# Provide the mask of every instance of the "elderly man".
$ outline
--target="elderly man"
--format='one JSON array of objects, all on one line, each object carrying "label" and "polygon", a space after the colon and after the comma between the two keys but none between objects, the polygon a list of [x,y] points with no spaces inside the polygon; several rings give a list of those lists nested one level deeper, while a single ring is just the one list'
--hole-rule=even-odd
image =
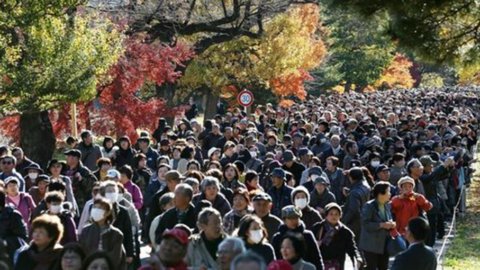
[{"label": "elderly man", "polygon": [[193,196],[193,190],[191,186],[185,183],[181,183],[176,186],[174,196],[174,203],[175,207],[170,209],[164,213],[160,219],[159,224],[155,231],[156,239],[156,243],[161,243],[163,234],[166,229],[171,229],[177,224],[181,223],[187,225],[191,230],[195,229],[197,218],[194,205],[191,203]]},{"label": "elderly man", "polygon": [[246,250],[243,242],[240,238],[234,237],[228,237],[221,242],[218,248],[217,255],[218,253],[217,262],[220,270],[230,270],[230,266],[235,257],[245,252]]},{"label": "elderly man", "polygon": [[150,270],[165,269],[186,270],[188,269],[184,259],[187,253],[188,245],[189,244],[188,233],[184,230],[180,228],[173,228],[173,229],[165,231],[162,236],[163,239],[161,243],[158,247],[156,252],[151,256],[150,261],[150,265],[143,266],[138,270]]},{"label": "elderly man", "polygon": [[246,251],[248,252],[239,255],[235,257],[235,258],[232,262],[230,268],[232,270],[242,270],[246,269],[253,270],[266,270],[267,268],[266,264],[262,257],[259,256],[255,253],[250,251]]},{"label": "elderly man", "polygon": [[77,148],[81,153],[81,161],[89,170],[94,171],[97,169],[97,160],[103,156],[101,149],[99,145],[93,143],[93,135],[91,131],[87,130],[81,133],[81,137],[82,141],[78,144]]},{"label": "elderly man", "polygon": [[19,181],[19,191],[24,192],[25,192],[25,181],[21,174],[17,172],[15,168],[16,164],[16,159],[14,156],[8,155],[4,155],[6,156],[1,157],[0,161],[2,166],[2,172],[0,172],[0,180],[4,180],[11,176],[15,176]]},{"label": "elderly man", "polygon": [[282,220],[275,216],[270,213],[272,205],[272,199],[268,194],[264,193],[259,193],[253,197],[253,202],[254,214],[260,218],[263,222],[268,234],[268,241],[272,241],[274,235],[277,231],[278,227],[283,224]]}]

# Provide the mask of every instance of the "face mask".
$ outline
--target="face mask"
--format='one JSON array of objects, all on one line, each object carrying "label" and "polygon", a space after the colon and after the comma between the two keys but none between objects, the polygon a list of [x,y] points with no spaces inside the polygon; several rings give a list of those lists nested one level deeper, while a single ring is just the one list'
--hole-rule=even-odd
[{"label": "face mask", "polygon": [[300,199],[295,199],[295,206],[301,209],[304,209],[307,205],[307,199],[305,198],[298,198]]},{"label": "face mask", "polygon": [[95,222],[99,221],[103,219],[105,214],[105,210],[98,208],[92,208],[91,211],[90,215],[91,217]]},{"label": "face mask", "polygon": [[371,163],[370,163],[372,167],[378,167],[380,165],[380,161],[371,161]]},{"label": "face mask", "polygon": [[261,230],[251,230],[250,233],[249,238],[253,243],[257,244],[261,242],[264,236],[263,235],[263,231]]},{"label": "face mask", "polygon": [[57,214],[61,212],[62,208],[62,206],[60,205],[50,205],[49,210],[52,214]]},{"label": "face mask", "polygon": [[117,202],[118,198],[118,193],[114,192],[108,192],[110,193],[105,193],[105,198],[111,202],[114,203],[112,202]]},{"label": "face mask", "polygon": [[253,151],[250,151],[250,154],[252,158],[256,158],[257,156],[257,152]]},{"label": "face mask", "polygon": [[38,176],[38,173],[34,172],[30,173],[28,173],[28,175],[31,180],[35,180]]}]

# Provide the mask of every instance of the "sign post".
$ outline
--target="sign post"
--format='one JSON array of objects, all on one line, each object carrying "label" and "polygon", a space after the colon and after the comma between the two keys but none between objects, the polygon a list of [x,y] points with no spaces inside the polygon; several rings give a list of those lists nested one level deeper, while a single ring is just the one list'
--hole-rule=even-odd
[{"label": "sign post", "polygon": [[244,107],[245,113],[247,113],[247,108],[253,104],[254,100],[254,96],[252,92],[248,90],[244,89],[239,93],[237,97],[237,101],[239,104],[240,105]]}]

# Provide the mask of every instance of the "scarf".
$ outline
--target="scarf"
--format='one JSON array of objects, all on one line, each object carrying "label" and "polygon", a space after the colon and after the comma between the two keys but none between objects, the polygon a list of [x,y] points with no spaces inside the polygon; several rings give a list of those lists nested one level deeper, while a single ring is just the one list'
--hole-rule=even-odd
[{"label": "scarf", "polygon": [[321,237],[321,244],[327,246],[329,246],[331,243],[334,237],[339,231],[341,227],[340,224],[335,225],[337,226],[332,226],[329,222],[325,222],[324,226],[322,227],[324,231],[323,234],[324,235],[319,237]]}]

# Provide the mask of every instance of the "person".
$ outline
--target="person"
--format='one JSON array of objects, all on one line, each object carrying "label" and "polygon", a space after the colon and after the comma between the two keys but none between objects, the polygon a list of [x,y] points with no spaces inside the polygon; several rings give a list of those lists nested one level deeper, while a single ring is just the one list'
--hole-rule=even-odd
[{"label": "person", "polygon": [[200,232],[197,234],[192,235],[188,248],[186,259],[188,266],[197,269],[205,268],[209,270],[219,269],[217,261],[217,253],[219,244],[226,238],[226,234],[223,231],[222,220],[220,212],[214,208],[210,207],[206,207],[198,215],[197,225]]},{"label": "person", "polygon": [[318,241],[318,243],[322,256],[323,261],[326,269],[345,269],[345,263],[346,255],[348,254],[352,261],[352,265],[361,265],[363,261],[354,239],[354,235],[352,231],[340,221],[342,214],[342,209],[337,203],[333,202],[325,205],[325,220],[317,223],[313,226],[312,232]]},{"label": "person", "polygon": [[150,258],[149,264],[141,267],[140,266],[139,270],[146,270],[163,269],[165,268],[179,270],[187,270],[187,265],[184,261],[185,256],[186,256],[189,243],[189,233],[183,229],[179,228],[174,228],[164,231],[162,237],[162,241]]},{"label": "person", "polygon": [[5,156],[1,156],[0,160],[1,164],[0,176],[0,180],[5,181],[8,177],[13,176],[17,178],[19,182],[19,190],[22,192],[26,192],[25,181],[22,175],[15,169],[16,163],[16,159],[14,156],[8,155],[3,155]]},{"label": "person", "polygon": [[344,207],[344,214],[342,217],[342,222],[353,231],[357,244],[360,236],[361,224],[361,213],[363,205],[369,200],[370,196],[370,188],[364,179],[364,175],[362,169],[358,167],[354,167],[347,171],[349,182],[350,180],[351,186]]},{"label": "person", "polygon": [[14,156],[16,159],[16,163],[15,170],[22,173],[25,172],[25,168],[29,167],[31,165],[36,163],[34,162],[27,157],[26,156],[24,153],[23,149],[19,147],[15,147],[11,150],[12,156]]},{"label": "person", "polygon": [[155,241],[157,244],[161,243],[163,234],[165,230],[173,228],[176,224],[184,224],[191,229],[195,229],[197,217],[196,216],[195,208],[191,201],[193,197],[193,189],[188,184],[182,183],[177,185],[175,189],[173,203],[174,201],[174,207],[166,211],[162,216],[159,221],[158,226],[155,231]]},{"label": "person", "polygon": [[272,241],[272,245],[276,253],[277,258],[282,258],[281,250],[281,246],[284,238],[287,233],[291,232],[298,233],[302,234],[305,242],[308,248],[305,252],[303,257],[306,261],[311,263],[318,267],[318,269],[323,269],[323,264],[321,256],[320,251],[316,243],[315,238],[313,234],[310,230],[305,229],[305,227],[301,220],[302,213],[298,208],[292,205],[288,205],[282,209],[282,219],[284,220],[284,224],[280,225],[277,232],[274,236]]},{"label": "person", "polygon": [[66,191],[66,201],[70,202],[72,204],[73,208],[78,215],[79,208],[76,200],[73,193],[72,183],[71,178],[61,174],[63,170],[66,166],[66,164],[64,161],[60,161],[56,159],[53,159],[48,162],[47,167],[47,171],[50,175],[50,183],[61,182],[65,183]]},{"label": "person", "polygon": [[89,169],[83,165],[80,159],[82,155],[80,151],[76,149],[72,149],[64,153],[66,157],[66,165],[63,169],[62,175],[69,177],[72,181],[72,187],[75,198],[80,212],[82,211],[85,204],[90,198],[93,185],[97,180],[97,179]]},{"label": "person", "polygon": [[149,240],[153,250],[157,245],[156,243],[155,236],[155,232],[159,224],[160,220],[163,216],[163,212],[164,213],[168,210],[175,207],[174,198],[174,192],[170,192],[165,194],[159,199],[160,201],[159,203],[162,210],[160,214],[156,217],[154,219],[151,224],[150,229],[148,233]]},{"label": "person", "polygon": [[76,225],[73,219],[73,217],[70,211],[63,209],[63,205],[65,197],[61,192],[57,191],[53,191],[47,193],[45,197],[45,202],[47,206],[47,210],[44,212],[45,214],[54,215],[58,216],[60,218],[62,225],[64,229],[61,237],[60,244],[63,245],[68,243],[77,241],[77,234]]},{"label": "person", "polygon": [[39,165],[35,163],[33,163],[28,166],[24,168],[25,191],[26,190],[28,190],[29,191],[31,187],[35,185],[36,180],[39,175],[44,173],[43,169],[41,169]]},{"label": "person", "polygon": [[196,207],[202,200],[207,200],[212,204],[213,208],[217,209],[221,214],[223,216],[227,214],[231,209],[230,203],[228,201],[224,196],[224,195],[220,193],[220,184],[218,179],[212,176],[207,176],[202,180],[201,185],[201,193],[193,197],[193,203]]},{"label": "person", "polygon": [[244,244],[242,240],[236,237],[227,237],[220,243],[218,249],[217,254],[217,263],[219,267],[218,269],[223,270],[230,270],[230,266],[233,259],[240,254],[244,253],[246,250]]},{"label": "person", "polygon": [[262,221],[267,231],[267,238],[270,243],[273,239],[273,237],[280,225],[284,222],[270,212],[272,205],[272,200],[270,196],[266,193],[260,193],[255,195],[252,200],[253,202],[254,214],[259,217]]},{"label": "person", "polygon": [[126,136],[122,136],[119,140],[120,147],[119,148],[115,153],[115,166],[119,168],[123,166],[124,165],[133,165],[134,157],[136,153],[137,152],[133,149],[132,144],[130,138]]},{"label": "person", "polygon": [[6,204],[6,194],[4,189],[0,186],[0,239],[3,239],[6,243],[6,250],[8,254],[9,258],[9,264],[13,263],[13,258],[16,250],[22,246],[26,245],[26,241],[28,237],[27,226],[23,219],[22,215],[14,208]]},{"label": "person", "polygon": [[291,198],[292,204],[299,208],[302,212],[302,221],[304,222],[306,229],[311,230],[314,224],[322,220],[320,213],[309,205],[311,199],[310,194],[307,189],[303,186],[298,186],[292,190]]},{"label": "person", "polygon": [[103,157],[97,160],[97,170],[93,171],[93,173],[97,179],[97,180],[102,181],[108,180],[108,172],[111,168],[112,170],[112,163],[110,159],[105,157]]},{"label": "person", "polygon": [[109,159],[114,163],[116,157],[115,155],[117,151],[119,148],[116,144],[115,146],[115,142],[113,138],[109,136],[105,136],[101,148],[102,156]]},{"label": "person", "polygon": [[281,248],[280,252],[283,259],[288,261],[292,266],[294,270],[316,270],[317,268],[313,263],[308,262],[303,259],[305,255],[306,250],[305,246],[305,241],[302,234],[298,233],[288,232],[283,238],[281,244]]},{"label": "person", "polygon": [[426,239],[429,237],[430,231],[429,233],[430,228],[427,220],[417,216],[409,221],[407,229],[406,238],[410,245],[408,249],[396,256],[392,265],[391,270],[433,270],[437,269],[437,261],[435,253],[433,249],[425,244]]},{"label": "person", "polygon": [[106,251],[109,257],[115,264],[115,269],[126,269],[125,256],[125,250],[122,244],[124,237],[122,231],[112,225],[114,218],[112,204],[104,198],[98,198],[100,199],[95,199],[94,204],[91,210],[91,216],[92,222],[83,228],[79,238],[79,242],[84,250],[90,255],[96,251]]},{"label": "person", "polygon": [[242,270],[246,269],[253,270],[266,270],[267,267],[265,262],[262,257],[261,257],[256,253],[249,251],[246,252],[235,257],[232,262],[230,268],[232,270]]},{"label": "person", "polygon": [[[157,167],[156,166],[157,160],[159,157],[159,155],[157,151],[153,149],[150,145],[150,139],[147,135],[142,137],[138,138],[137,142],[139,147],[139,153],[143,153],[147,158],[147,165],[150,170],[155,171],[156,171]],[[127,164],[130,165],[134,165],[132,164]],[[133,158],[132,161],[133,163]]]},{"label": "person", "polygon": [[81,235],[81,231],[84,227],[84,226],[91,222],[90,213],[91,209],[93,205],[94,200],[101,197],[100,190],[100,182],[95,182],[93,187],[92,190],[92,199],[88,200],[86,203],[80,216],[80,220],[78,222],[77,231],[77,235]]},{"label": "person", "polygon": [[224,230],[227,234],[231,235],[238,226],[242,217],[252,212],[250,205],[250,201],[249,194],[247,190],[242,188],[239,188],[234,191],[233,200],[232,210],[225,215],[223,219]]},{"label": "person", "polygon": [[389,253],[386,251],[387,239],[390,235],[390,230],[395,229],[397,224],[393,221],[390,206],[388,203],[390,199],[390,183],[381,181],[375,184],[372,191],[373,199],[367,202],[362,209],[361,220],[361,232],[360,236],[359,247],[364,253],[367,270],[384,270],[388,269]]},{"label": "person", "polygon": [[295,157],[294,153],[290,150],[286,150],[283,154],[282,159],[284,164],[283,164],[282,168],[286,171],[290,172],[293,176],[296,182],[295,186],[297,186],[299,183],[301,179],[302,174],[306,167],[295,159]]},{"label": "person", "polygon": [[115,270],[120,269],[115,267],[115,265],[109,255],[108,252],[104,251],[96,251],[88,256],[85,260],[83,264],[83,270]]},{"label": "person", "polygon": [[[132,182],[138,186],[142,192],[142,194],[145,194],[146,188],[149,183],[153,173],[152,172],[147,166],[147,158],[144,154],[140,153],[141,154],[136,154],[134,158],[134,163],[133,167],[134,173],[132,178]],[[158,164],[157,167],[158,169]]]},{"label": "person", "polygon": [[156,175],[152,175],[151,179],[148,184],[145,191],[144,196],[144,203],[147,208],[149,208],[151,204],[153,196],[160,190],[163,189],[166,184],[165,174],[172,169],[170,167],[168,164],[158,164],[158,167]]},{"label": "person", "polygon": [[36,207],[36,205],[33,200],[29,193],[21,192],[19,189],[20,183],[17,177],[13,176],[9,176],[5,181],[6,195],[7,195],[6,200],[6,204],[10,204],[12,206],[21,213],[23,219],[26,224],[30,225],[31,216]]},{"label": "person", "polygon": [[268,191],[268,193],[272,199],[273,206],[271,210],[272,215],[281,216],[281,212],[282,208],[286,206],[291,204],[291,194],[293,189],[285,184],[286,176],[285,171],[281,168],[276,168],[271,172],[272,186]]},{"label": "person", "polygon": [[132,182],[133,172],[132,168],[128,165],[125,165],[120,168],[119,167],[120,177],[120,182],[124,187],[128,193],[132,196],[132,202],[137,210],[138,210],[142,209],[143,205],[143,197],[142,193],[140,189],[136,184]]},{"label": "person", "polygon": [[422,195],[413,191],[415,187],[415,180],[408,176],[406,176],[399,179],[398,184],[400,190],[400,194],[392,198],[391,205],[392,212],[396,218],[396,227],[400,234],[405,235],[408,222],[412,218],[420,216],[425,212],[429,211],[432,207],[432,203],[430,202]]},{"label": "person", "polygon": [[324,215],[324,209],[327,204],[331,203],[336,201],[335,195],[330,191],[328,187],[330,183],[328,178],[323,176],[317,176],[314,180],[314,190],[310,194],[310,200],[309,205],[312,207],[322,215]]},{"label": "person", "polygon": [[268,242],[268,234],[264,225],[260,218],[254,215],[245,215],[241,220],[236,235],[244,241],[245,246],[246,250],[252,251],[261,256],[267,264],[276,259],[275,252],[273,248]]},{"label": "person", "polygon": [[338,167],[340,163],[339,159],[335,156],[329,156],[326,160],[326,167],[325,172],[329,180],[330,184],[330,190],[334,195],[336,202],[341,205],[345,202],[345,197],[343,193],[343,189],[346,185],[345,180],[345,176],[342,169]]},{"label": "person", "polygon": [[232,190],[232,192],[239,188],[243,188],[244,189],[246,188],[244,184],[239,181],[241,173],[236,165],[232,163],[227,163],[223,168],[223,181],[220,183],[226,188]]},{"label": "person", "polygon": [[46,175],[42,174],[37,177],[35,181],[35,185],[31,187],[30,188],[28,192],[31,196],[36,205],[37,205],[44,199],[47,189],[48,186],[50,182],[50,178]]},{"label": "person", "polygon": [[395,153],[392,157],[392,164],[390,167],[390,181],[393,185],[397,185],[399,179],[407,175],[407,172],[405,166],[405,157],[406,156],[401,153]]},{"label": "person", "polygon": [[82,270],[82,263],[86,256],[84,251],[80,244],[75,242],[73,242],[65,245],[60,255],[60,270]]},{"label": "person", "polygon": [[78,144],[76,148],[81,152],[81,160],[83,165],[87,167],[91,171],[95,171],[97,168],[97,160],[103,156],[101,149],[99,145],[93,142],[93,135],[91,131],[85,130],[80,135],[82,141]]},{"label": "person", "polygon": [[256,171],[255,171],[250,170],[246,172],[245,177],[245,185],[247,189],[249,192],[254,191],[264,192],[264,191],[263,187],[259,184],[259,177]]},{"label": "person", "polygon": [[58,244],[63,233],[63,227],[59,218],[53,215],[42,215],[33,220],[31,225],[32,231],[32,241],[28,247],[19,253],[14,268],[15,270],[36,269],[50,269],[57,265],[62,250],[62,246]]}]

